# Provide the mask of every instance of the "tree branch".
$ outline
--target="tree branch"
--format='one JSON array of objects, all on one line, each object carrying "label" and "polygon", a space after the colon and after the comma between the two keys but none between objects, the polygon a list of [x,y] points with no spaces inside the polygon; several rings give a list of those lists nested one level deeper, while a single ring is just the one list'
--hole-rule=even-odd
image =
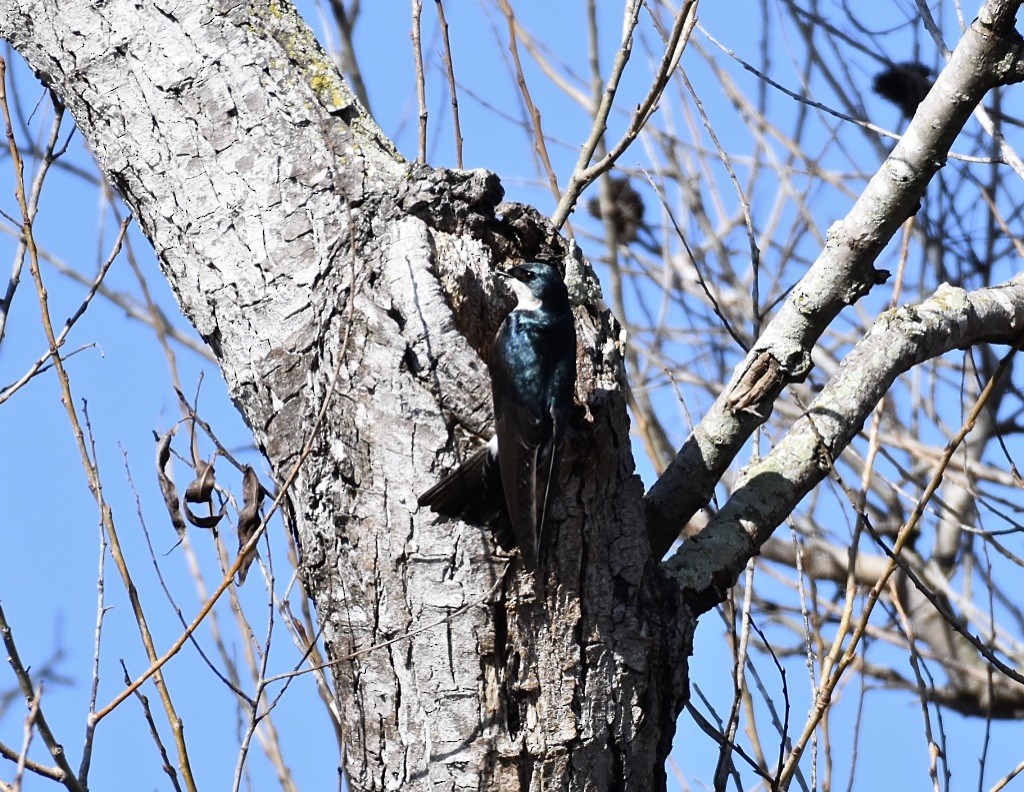
[{"label": "tree branch", "polygon": [[1013,14],[1020,4],[989,0],[967,31],[901,139],[869,183],[846,217],[830,228],[826,245],[734,374],[728,386],[684,444],[668,468],[645,496],[646,520],[654,554],[664,555],[688,520],[709,501],[718,481],[755,429],[766,420],[776,399],[786,383],[801,381],[811,369],[811,350],[839,312],[888,278],[890,273],[873,268],[876,258],[905,219],[916,212],[926,186],[944,162],[954,140],[987,91],[994,86],[1022,80],[1021,39],[1013,28]]},{"label": "tree branch", "polygon": [[922,362],[953,350],[984,342],[1011,343],[1018,338],[1024,323],[1024,274],[1003,284],[969,293],[944,285],[927,302],[882,314],[872,331],[855,347],[809,409],[771,453],[740,476],[732,496],[698,536],[688,541],[666,564],[697,608],[706,609],[721,600],[722,593],[733,585],[743,567],[808,492],[829,473],[833,461],[859,432],[865,420],[898,376]]},{"label": "tree branch", "polygon": [[552,217],[552,224],[559,229],[567,220],[583,190],[596,179],[611,168],[642,131],[655,111],[670,77],[678,64],[696,19],[696,0],[688,0],[678,11],[668,38],[662,60],[648,93],[633,114],[627,129],[621,138],[601,160],[591,165],[590,162],[607,129],[607,122],[620,80],[631,50],[632,36],[641,3],[635,3],[633,7],[627,6],[623,40],[600,104],[596,111],[589,137],[583,146],[575,169]]}]

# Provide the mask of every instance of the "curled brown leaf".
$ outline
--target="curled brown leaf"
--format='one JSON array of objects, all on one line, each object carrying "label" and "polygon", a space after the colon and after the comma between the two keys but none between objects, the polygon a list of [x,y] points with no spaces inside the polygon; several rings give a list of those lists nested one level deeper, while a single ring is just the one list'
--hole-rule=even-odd
[{"label": "curled brown leaf", "polygon": [[186,525],[181,513],[178,495],[175,484],[168,471],[168,465],[170,457],[170,443],[177,429],[176,425],[165,434],[161,436],[154,432],[154,436],[157,441],[157,470],[159,486],[172,523],[180,540],[185,535]]},{"label": "curled brown leaf", "polygon": [[[184,506],[185,514],[190,523],[199,527],[211,529],[215,527],[224,516],[226,507],[222,507],[219,512],[214,513],[212,494],[216,485],[213,459],[209,462],[199,462],[196,469],[196,475],[192,482],[187,487],[184,498]],[[189,507],[188,503],[206,503],[209,507],[211,514],[206,516],[196,515]]]},{"label": "curled brown leaf", "polygon": [[[243,476],[243,507],[240,511],[238,525],[239,553],[243,550],[257,530],[261,520],[259,511],[265,492],[253,468],[246,465]],[[241,565],[238,572],[238,582],[240,586],[244,581],[255,554],[254,550],[248,553]]]}]

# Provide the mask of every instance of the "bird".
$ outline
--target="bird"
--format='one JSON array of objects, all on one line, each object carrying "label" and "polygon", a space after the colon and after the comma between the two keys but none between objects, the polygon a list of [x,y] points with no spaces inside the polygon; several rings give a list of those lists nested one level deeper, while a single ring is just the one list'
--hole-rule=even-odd
[{"label": "bird", "polygon": [[884,99],[896,105],[907,119],[913,118],[919,105],[927,95],[934,82],[935,73],[931,68],[919,62],[913,61],[891,65],[876,75],[873,82],[873,91]]},{"label": "bird", "polygon": [[489,364],[496,433],[487,444],[418,498],[419,506],[429,506],[434,513],[496,528],[499,540],[510,526],[527,572],[535,572],[546,557],[550,541],[546,525],[560,454],[573,405],[576,376],[576,333],[567,289],[557,269],[548,263],[530,262],[496,273],[509,281],[518,303],[500,325],[490,350]]}]

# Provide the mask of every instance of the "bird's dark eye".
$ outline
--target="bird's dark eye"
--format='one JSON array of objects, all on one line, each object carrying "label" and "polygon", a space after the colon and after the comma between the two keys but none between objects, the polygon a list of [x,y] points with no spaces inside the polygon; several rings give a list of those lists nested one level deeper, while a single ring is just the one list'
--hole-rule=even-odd
[{"label": "bird's dark eye", "polygon": [[532,280],[535,276],[535,274],[528,270],[523,272],[523,279],[529,281],[527,280]]}]

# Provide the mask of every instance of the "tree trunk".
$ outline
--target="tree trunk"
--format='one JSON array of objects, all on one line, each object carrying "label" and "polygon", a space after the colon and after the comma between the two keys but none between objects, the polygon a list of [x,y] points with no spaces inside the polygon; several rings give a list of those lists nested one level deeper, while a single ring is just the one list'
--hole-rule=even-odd
[{"label": "tree trunk", "polygon": [[[499,181],[489,173],[440,171],[406,164],[364,112],[292,9],[278,2],[208,3],[180,0],[152,3],[0,0],[0,35],[10,41],[69,108],[111,183],[118,188],[151,241],[183,311],[215,351],[231,392],[282,484],[310,444],[289,496],[302,551],[302,569],[323,625],[347,741],[346,767],[352,789],[663,789],[664,765],[686,684],[693,619],[651,554],[643,529],[640,482],[633,474],[623,388],[620,333],[613,319],[586,300],[595,290],[589,269],[533,211],[503,203]],[[566,263],[580,337],[578,407],[562,468],[562,494],[553,508],[557,540],[545,602],[536,602],[517,558],[499,553],[489,532],[416,509],[416,497],[492,431],[486,348],[509,303],[490,278],[496,265],[544,253]]]}]

